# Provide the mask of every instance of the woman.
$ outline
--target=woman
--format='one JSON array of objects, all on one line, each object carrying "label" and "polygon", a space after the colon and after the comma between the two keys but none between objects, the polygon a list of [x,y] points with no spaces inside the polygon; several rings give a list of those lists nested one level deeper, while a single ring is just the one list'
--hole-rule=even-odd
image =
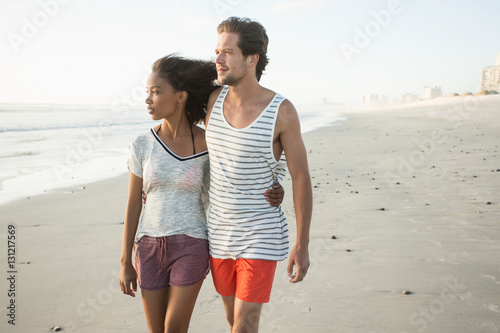
[{"label": "woman", "polygon": [[[130,146],[129,168],[130,172],[128,197],[124,227],[121,260],[120,285],[123,293],[134,297],[139,282],[149,332],[187,332],[194,305],[203,281],[209,270],[209,259],[206,220],[206,209],[209,181],[209,163],[204,130],[195,125],[204,120],[209,95],[218,86],[214,83],[217,75],[214,63],[170,55],[156,61],[147,82],[147,108],[153,120],[162,120],[161,124],[134,139]],[[267,197],[282,196],[277,200],[268,199],[272,205],[280,205],[283,193],[282,188]],[[142,206],[142,189],[147,196],[147,205]],[[135,253],[135,268],[132,262],[133,249]]]}]

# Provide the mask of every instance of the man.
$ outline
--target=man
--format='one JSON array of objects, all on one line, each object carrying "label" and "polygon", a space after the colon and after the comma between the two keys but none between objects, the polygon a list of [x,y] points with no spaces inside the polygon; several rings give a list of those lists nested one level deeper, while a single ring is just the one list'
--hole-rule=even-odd
[{"label": "man", "polygon": [[303,281],[309,266],[308,242],[312,208],[312,190],[307,161],[307,153],[301,137],[299,119],[295,108],[292,103],[274,92],[261,86],[259,80],[268,62],[267,53],[268,38],[265,29],[260,23],[244,18],[230,17],[218,26],[219,37],[216,49],[216,62],[219,84],[224,85],[212,93],[208,102],[206,124],[206,136],[211,168],[210,203],[208,224],[212,274],[216,290],[222,296],[227,318],[232,332],[257,332],[262,305],[269,301],[277,261],[284,260],[288,255],[288,227],[281,207],[271,207],[260,194],[284,176],[284,153],[292,181],[297,230],[296,244],[290,253],[287,271],[292,283]]}]

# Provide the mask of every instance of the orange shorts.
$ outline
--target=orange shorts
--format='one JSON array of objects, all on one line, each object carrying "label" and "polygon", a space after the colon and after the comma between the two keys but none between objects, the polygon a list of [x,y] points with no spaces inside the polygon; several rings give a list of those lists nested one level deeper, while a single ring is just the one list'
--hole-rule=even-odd
[{"label": "orange shorts", "polygon": [[218,293],[223,296],[230,296],[235,295],[238,299],[249,302],[258,303],[268,303],[269,301],[277,263],[276,261],[238,258],[237,260],[229,259],[219,259],[210,257],[211,272],[215,288]]}]

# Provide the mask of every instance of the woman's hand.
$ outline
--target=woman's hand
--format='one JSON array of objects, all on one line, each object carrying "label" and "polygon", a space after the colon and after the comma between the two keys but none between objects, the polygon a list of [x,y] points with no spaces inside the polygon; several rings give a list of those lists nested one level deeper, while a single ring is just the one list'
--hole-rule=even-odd
[{"label": "woman's hand", "polygon": [[267,197],[267,201],[269,202],[271,206],[275,207],[279,207],[281,204],[283,200],[285,191],[284,190],[280,183],[277,183],[273,184],[272,189],[267,190],[265,194],[263,195]]},{"label": "woman's hand", "polygon": [[135,293],[137,290],[137,274],[135,269],[131,263],[121,264],[120,276],[119,280],[121,289],[123,293],[135,297]]}]

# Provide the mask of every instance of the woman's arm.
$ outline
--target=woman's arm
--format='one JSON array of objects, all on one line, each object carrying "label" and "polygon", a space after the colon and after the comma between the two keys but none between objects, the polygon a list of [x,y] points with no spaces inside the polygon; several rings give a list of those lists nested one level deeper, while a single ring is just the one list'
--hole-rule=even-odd
[{"label": "woman's arm", "polygon": [[132,255],[134,240],[136,233],[142,208],[142,178],[139,177],[130,172],[129,183],[129,188],[124,225],[122,247],[122,251],[120,260],[121,264],[120,277],[120,286],[123,293],[135,297],[135,291],[137,291],[137,274],[132,263]]}]

